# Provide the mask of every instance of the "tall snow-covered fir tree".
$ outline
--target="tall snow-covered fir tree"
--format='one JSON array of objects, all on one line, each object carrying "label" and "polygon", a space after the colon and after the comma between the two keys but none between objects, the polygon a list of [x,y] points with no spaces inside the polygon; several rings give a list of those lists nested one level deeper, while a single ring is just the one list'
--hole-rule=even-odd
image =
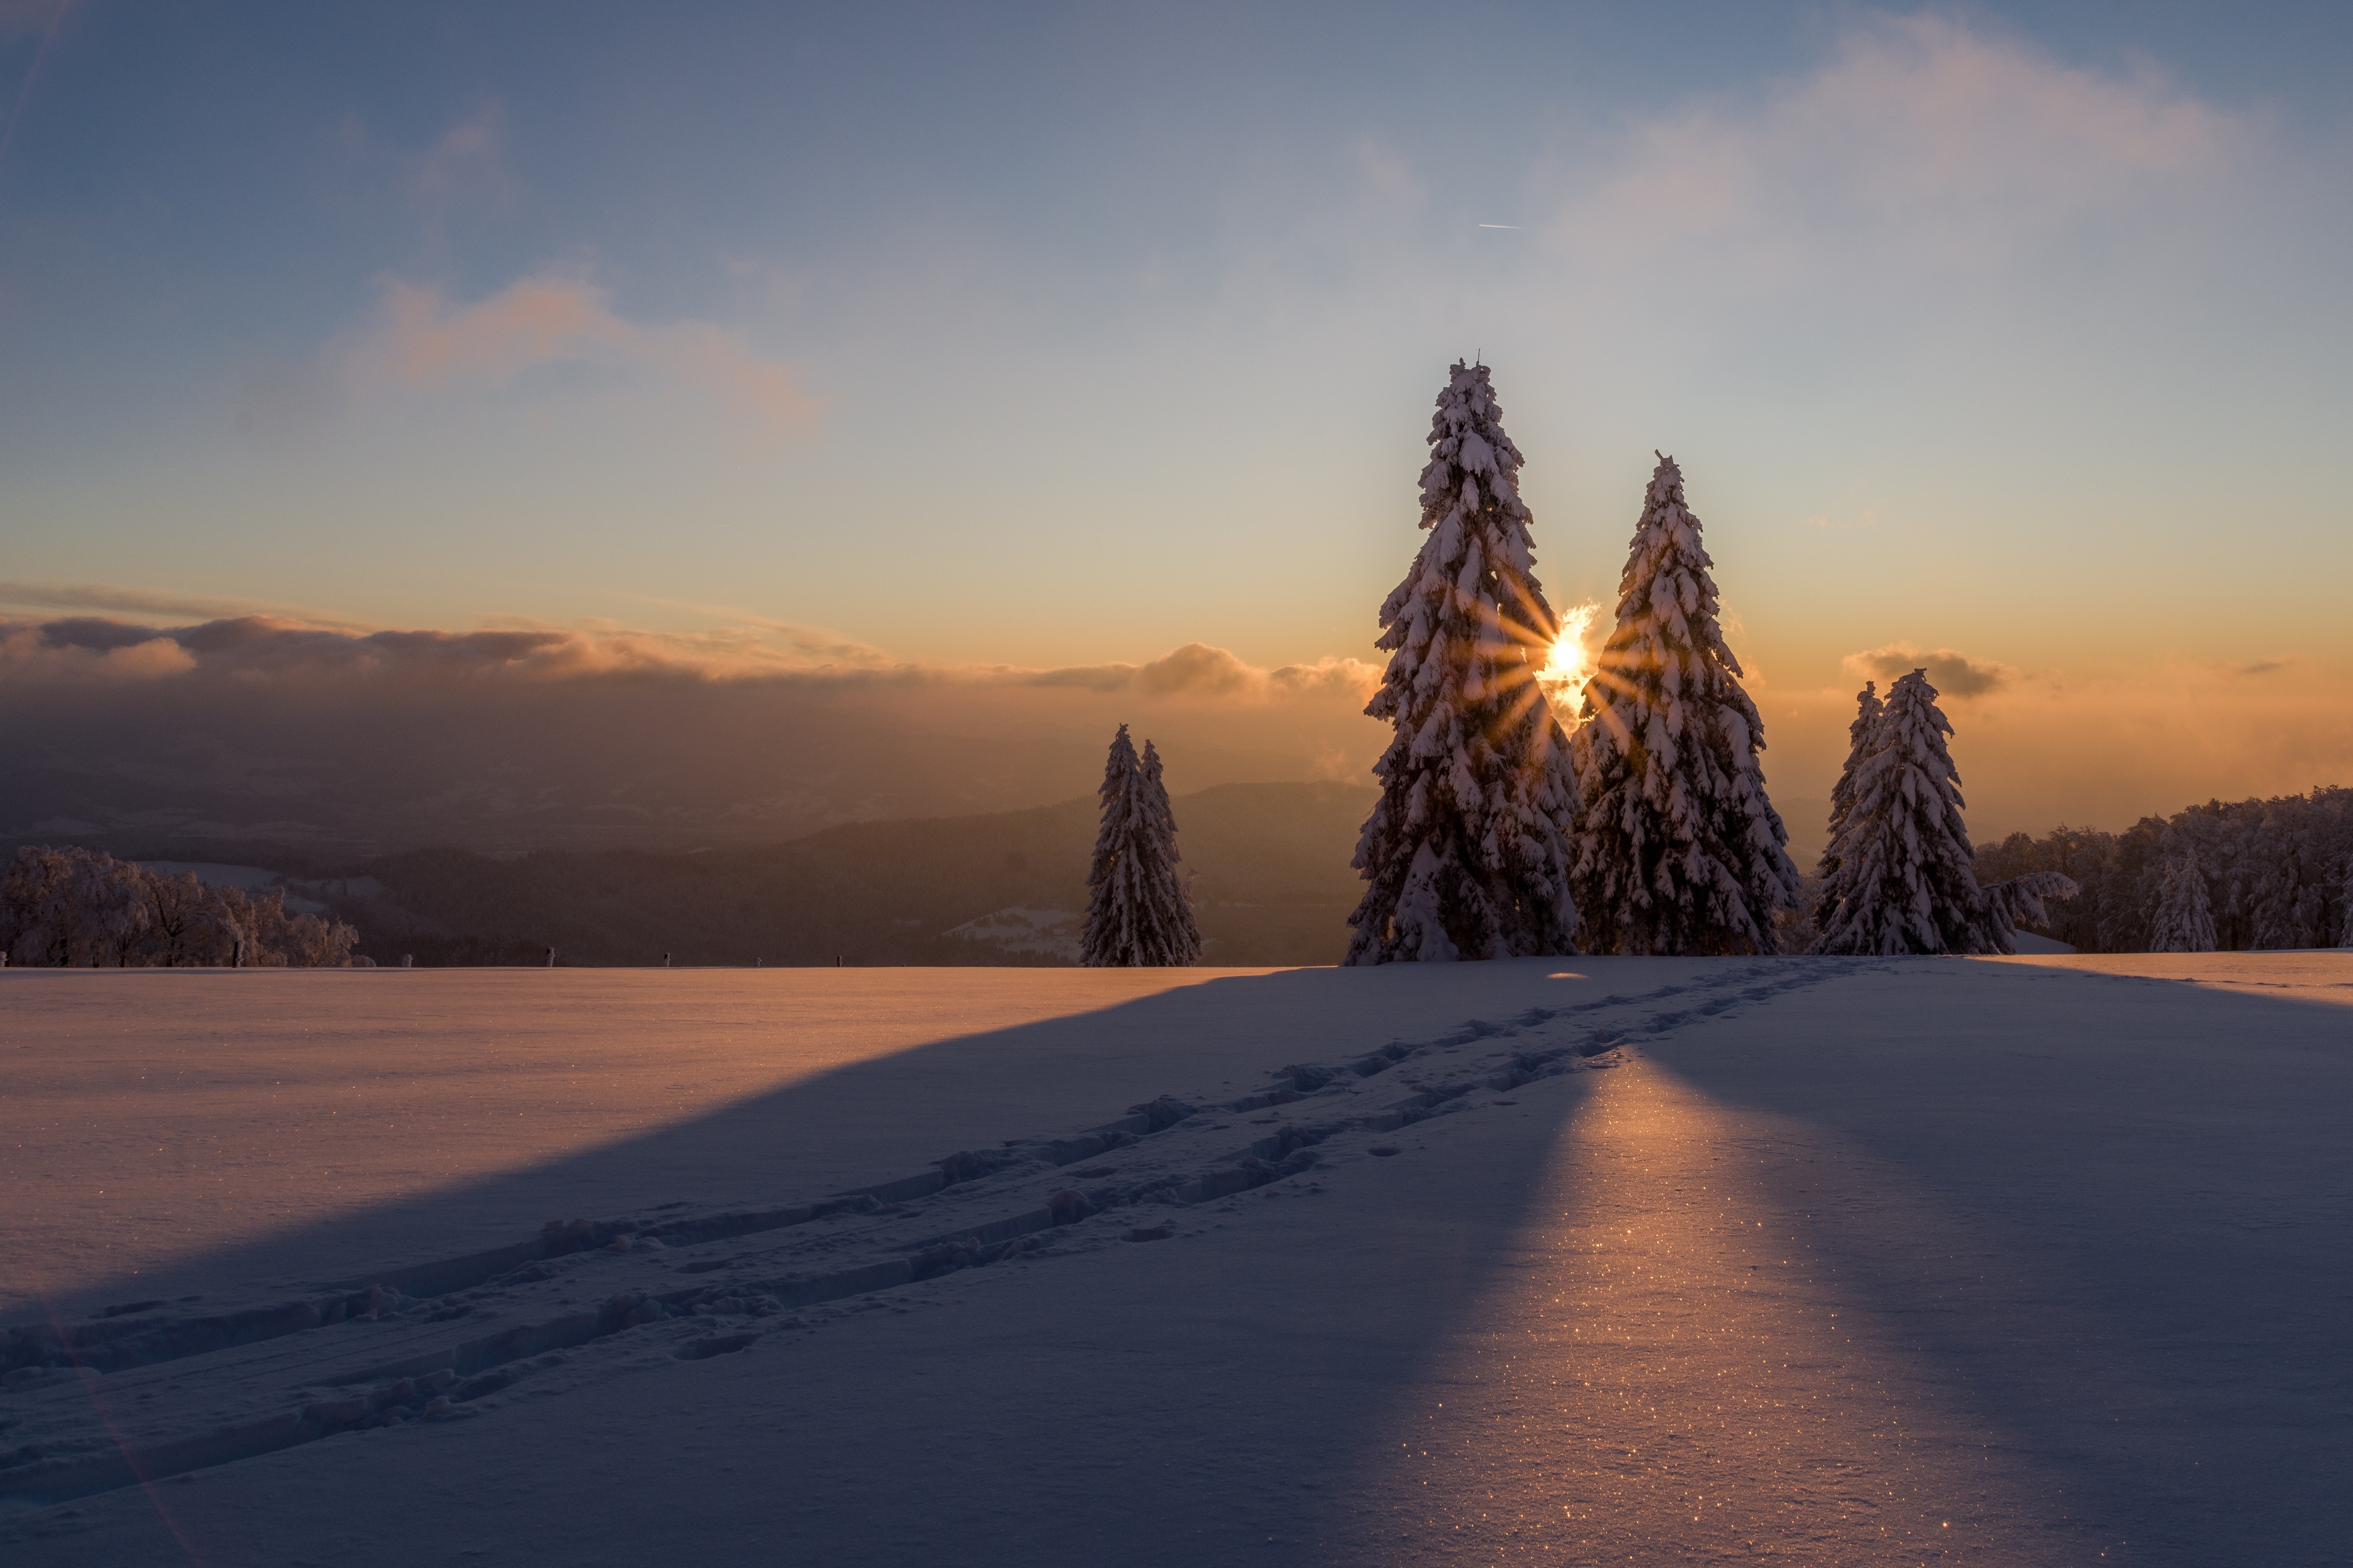
[{"label": "tall snow-covered fir tree", "polygon": [[1383,791],[1364,827],[1353,864],[1368,885],[1350,921],[1349,964],[1574,954],[1577,914],[1569,891],[1567,826],[1575,805],[1566,740],[1535,680],[1559,628],[1534,573],[1529,514],[1515,488],[1523,458],[1504,432],[1486,366],[1456,363],[1437,402],[1420,486],[1423,542],[1411,567],[1381,608],[1378,647],[1391,655],[1366,714],[1393,723],[1395,736],[1375,769]]},{"label": "tall snow-covered fir tree", "polygon": [[2155,952],[2209,952],[2217,950],[2217,934],[2205,878],[2194,850],[2168,863],[2151,921],[2148,950]]},{"label": "tall snow-covered fir tree", "polygon": [[1187,889],[1178,875],[1173,812],[1162,780],[1160,758],[1149,740],[1140,760],[1123,723],[1111,744],[1099,795],[1102,816],[1088,880],[1090,901],[1082,933],[1081,960],[1088,966],[1184,966],[1195,962],[1202,946]]},{"label": "tall snow-covered fir tree", "polygon": [[1884,705],[1876,693],[1875,682],[1868,681],[1857,695],[1858,711],[1850,727],[1850,752],[1831,794],[1828,839],[1817,870],[1820,885],[1812,916],[1819,927],[1842,896],[1836,847],[1841,830],[1852,808],[1855,778],[1862,760],[1868,755]]},{"label": "tall snow-covered fir tree", "polygon": [[1952,728],[1937,706],[1925,670],[1914,670],[1892,686],[1868,755],[1856,767],[1848,814],[1826,853],[1840,868],[1840,897],[1817,918],[1821,933],[1812,951],[1828,953],[1967,953],[2004,951],[1988,900],[1976,879],[1957,776],[1946,743]]},{"label": "tall snow-covered fir tree", "polygon": [[1573,742],[1577,806],[1573,883],[1589,951],[1637,954],[1768,953],[1776,951],[1775,913],[1796,903],[1800,879],[1786,851],[1787,830],[1767,797],[1758,755],[1765,747],[1759,713],[1739,683],[1743,671],[1720,632],[1718,597],[1698,520],[1687,510],[1679,466],[1662,455],[1651,482],[1621,580],[1615,627],[1598,658]]}]

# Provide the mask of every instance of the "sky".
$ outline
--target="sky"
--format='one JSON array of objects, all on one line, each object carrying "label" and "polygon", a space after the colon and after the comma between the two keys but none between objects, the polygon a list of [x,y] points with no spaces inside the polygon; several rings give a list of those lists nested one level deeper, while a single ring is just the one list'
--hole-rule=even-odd
[{"label": "sky", "polygon": [[2341,610],[2352,565],[2353,13],[2341,6],[2063,4],[1908,10],[1830,5],[1092,6],[150,5],[0,0],[0,681],[104,705],[106,692],[189,676],[203,647],[23,629],[69,616],[177,626],[256,615],[360,638],[527,631],[587,656],[513,663],[531,679],[595,679],[649,662],[695,679],[901,681],[934,700],[892,710],[915,728],[997,721],[1082,729],[1189,701],[1168,732],[1284,727],[1269,703],[1320,704],[1280,772],[1344,777],[1381,739],[1356,718],[1381,600],[1412,558],[1430,406],[1457,356],[1492,365],[1555,606],[1610,601],[1655,451],[1679,458],[1766,729],[1776,798],[1826,798],[1859,682],[1926,663],[1944,691],[1978,833],[2129,821],[2199,800],[2353,781],[2353,632]]}]

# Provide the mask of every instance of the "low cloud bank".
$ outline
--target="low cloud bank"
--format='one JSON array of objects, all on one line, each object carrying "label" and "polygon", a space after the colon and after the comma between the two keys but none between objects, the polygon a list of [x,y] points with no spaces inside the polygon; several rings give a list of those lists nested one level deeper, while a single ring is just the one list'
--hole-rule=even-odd
[{"label": "low cloud bank", "polygon": [[845,820],[1015,809],[1088,795],[1098,782],[1103,744],[1120,721],[1158,740],[1178,789],[1243,781],[1362,777],[1382,738],[1360,711],[1377,671],[1349,658],[1268,669],[1198,643],[1150,662],[1043,669],[902,661],[819,631],[754,626],[689,634],[531,626],[475,631],[357,630],[255,614],[163,628],[94,615],[0,623],[0,713],[16,742],[0,764],[0,839],[75,839],[141,850],[180,844],[277,842],[332,852],[448,844],[491,849],[596,845],[676,847],[779,840]]}]

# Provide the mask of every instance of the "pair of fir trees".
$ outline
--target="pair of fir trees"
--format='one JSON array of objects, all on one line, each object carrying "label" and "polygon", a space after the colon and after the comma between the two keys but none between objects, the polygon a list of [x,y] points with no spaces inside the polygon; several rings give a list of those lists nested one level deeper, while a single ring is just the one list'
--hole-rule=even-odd
[{"label": "pair of fir trees", "polygon": [[2046,899],[2073,897],[2079,889],[2073,879],[2055,872],[2033,873],[1982,888],[1978,881],[1955,768],[1946,741],[1952,731],[1924,670],[1916,669],[1895,681],[1883,702],[1870,681],[1859,695],[1848,761],[1833,790],[1830,829],[1814,909],[1815,953],[2012,953],[2019,923],[2047,921]]},{"label": "pair of fir trees", "polygon": [[[1538,682],[1560,628],[1534,574],[1530,515],[1515,487],[1523,458],[1504,430],[1486,366],[1456,363],[1437,404],[1421,483],[1423,546],[1379,615],[1388,665],[1366,713],[1392,723],[1395,736],[1374,770],[1383,787],[1352,862],[1368,887],[1352,916],[1348,964],[1610,953],[1716,955],[1778,952],[1777,914],[1797,907],[1801,883],[1762,776],[1763,725],[1720,627],[1718,595],[1676,462],[1660,456],[1621,577],[1615,625],[1585,689],[1576,731],[1562,730]],[[1970,872],[1943,719],[1923,673],[1899,681],[1884,715],[1868,692],[1834,829],[1823,952],[2007,952],[2010,915],[2036,895],[2026,887],[1980,892]],[[1163,852],[1133,821],[1168,822],[1165,791],[1136,807],[1124,803],[1145,770],[1157,789],[1156,756],[1136,765],[1123,726],[1107,774],[1083,950],[1088,963],[1188,963],[1200,942],[1188,909],[1143,909],[1125,901],[1161,877],[1175,890],[1173,838],[1161,868],[1130,857]]]}]

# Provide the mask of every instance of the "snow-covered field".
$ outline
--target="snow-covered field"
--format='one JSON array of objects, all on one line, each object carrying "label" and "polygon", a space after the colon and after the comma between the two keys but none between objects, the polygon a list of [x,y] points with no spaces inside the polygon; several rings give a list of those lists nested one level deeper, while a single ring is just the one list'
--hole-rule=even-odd
[{"label": "snow-covered field", "polygon": [[2012,960],[1578,961],[1265,973],[922,970],[0,973],[0,1545],[13,1564],[479,1563],[1141,1563],[1681,1561],[2337,1563],[2352,1542],[2353,952]]}]

